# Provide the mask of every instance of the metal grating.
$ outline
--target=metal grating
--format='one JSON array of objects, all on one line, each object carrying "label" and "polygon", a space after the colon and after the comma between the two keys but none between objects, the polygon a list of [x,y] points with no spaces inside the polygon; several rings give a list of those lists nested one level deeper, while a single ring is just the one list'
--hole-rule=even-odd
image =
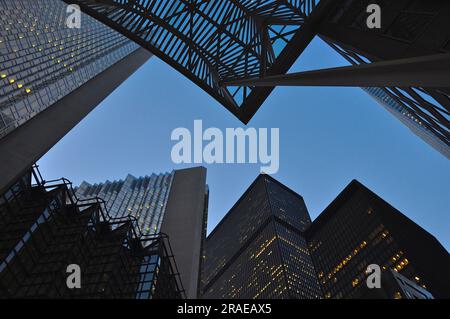
[{"label": "metal grating", "polygon": [[163,60],[190,79],[221,103],[244,123],[248,122],[274,88],[232,87],[221,86],[221,82],[270,74],[282,74],[287,72],[314,35],[309,29],[302,33],[309,16],[317,6],[320,0],[129,0],[64,0],[68,3],[79,4],[83,11],[127,36]]}]

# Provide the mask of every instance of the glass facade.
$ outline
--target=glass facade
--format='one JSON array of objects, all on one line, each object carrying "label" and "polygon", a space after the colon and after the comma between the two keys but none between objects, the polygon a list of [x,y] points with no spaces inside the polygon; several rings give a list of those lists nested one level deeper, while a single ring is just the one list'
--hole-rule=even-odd
[{"label": "glass facade", "polygon": [[449,159],[450,159],[450,146],[449,146],[439,139],[424,125],[420,119],[410,112],[402,105],[388,95],[383,88],[363,88],[366,92],[378,101],[382,106],[399,120],[413,132],[431,146]]},{"label": "glass facade", "polygon": [[[322,25],[321,38],[349,62],[354,65],[359,65],[376,62],[448,53],[450,49],[450,40],[448,12],[450,7],[448,1],[436,0],[423,1],[417,0],[394,1],[384,0],[344,0],[331,14],[329,20]],[[382,88],[364,88],[364,90],[377,100],[380,104],[399,120],[415,134],[450,160],[449,118],[450,92],[446,87],[435,88],[425,87],[384,87]],[[383,12],[381,28],[367,29],[367,8],[368,4],[379,4]]]},{"label": "glass facade", "polygon": [[[144,235],[139,233],[135,221],[127,217],[121,218],[107,218],[101,201],[94,199],[82,202],[75,200],[68,180],[48,182],[39,179],[36,171],[32,169],[7,192],[0,197],[0,298],[85,298],[156,299],[176,299],[184,297],[183,288],[168,240],[166,235]],[[69,289],[66,282],[69,275],[66,268],[70,265],[78,265],[81,272],[81,287],[77,289]],[[37,184],[31,183],[31,175],[35,178]]]},{"label": "glass facade", "polygon": [[[389,275],[393,272],[395,277],[407,278],[415,289],[422,292],[428,291],[437,298],[448,298],[450,294],[450,279],[446,271],[450,266],[450,256],[446,250],[434,237],[361,184],[355,180],[311,223],[303,198],[269,176],[260,175],[207,238],[202,271],[202,297],[216,299],[274,299],[290,298],[294,299],[323,298],[329,299],[374,297],[379,298],[413,298],[406,293],[398,292],[398,287]],[[372,264],[379,265],[382,272],[382,289],[375,293],[366,287],[367,267]]]},{"label": "glass facade", "polygon": [[203,298],[263,299],[268,298],[318,298],[322,296],[310,255],[307,243],[302,233],[309,225],[311,221],[302,197],[270,177],[266,175],[260,175],[225,217],[207,238],[202,271]]},{"label": "glass facade", "polygon": [[129,215],[133,216],[137,219],[140,230],[146,234],[158,234],[160,231],[174,175],[174,172],[148,176],[138,178],[128,175],[125,180],[101,183],[92,185],[84,181],[75,191],[76,196],[80,199],[87,199],[97,197],[104,200],[109,215],[114,218],[124,217]]},{"label": "glass facade", "polygon": [[2,27],[0,31],[0,138],[99,74],[139,48],[135,43],[85,14],[81,15],[81,28],[68,28],[65,23],[69,15],[66,11],[67,5],[59,0],[0,0],[0,23]]},{"label": "glass facade", "polygon": [[450,265],[449,254],[439,243],[436,239],[358,182],[354,180],[328,207],[314,222],[306,234],[309,242],[309,248],[325,298],[353,298],[358,297],[358,290],[365,288],[367,276],[366,270],[369,265],[376,264],[380,266],[383,273],[393,271],[400,274],[441,298],[450,293],[449,280],[445,280],[446,275],[444,269]]}]

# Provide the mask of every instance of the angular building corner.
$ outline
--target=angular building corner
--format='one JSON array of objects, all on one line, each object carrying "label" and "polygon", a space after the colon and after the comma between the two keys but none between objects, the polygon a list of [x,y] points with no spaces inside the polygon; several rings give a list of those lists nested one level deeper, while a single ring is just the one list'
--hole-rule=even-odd
[{"label": "angular building corner", "polygon": [[284,299],[288,298],[313,299],[322,297],[321,289],[317,279],[312,258],[308,250],[308,245],[303,233],[309,226],[311,222],[306,206],[302,197],[268,175],[261,174],[252,184],[216,227],[209,235],[205,244],[205,258],[202,270],[202,298],[211,299],[252,299],[256,298],[267,299]]},{"label": "angular building corner", "polygon": [[200,273],[202,251],[206,233],[207,212],[209,195],[206,183],[206,167],[195,167],[186,169],[178,170],[163,174],[155,174],[137,178],[131,175],[122,180],[97,184],[82,183],[75,191],[78,198],[87,200],[98,197],[105,200],[105,205],[110,215],[115,218],[123,218],[129,215],[136,218],[138,226],[144,234],[154,235],[161,234],[167,235],[185,291],[186,297],[190,299],[197,298],[198,285]]},{"label": "angular building corner", "polygon": [[359,182],[354,179],[314,221],[306,233],[319,280],[326,298],[354,298],[358,296],[358,290],[365,286],[367,275],[365,271],[370,264],[376,264],[380,266],[383,273],[390,270],[400,274],[432,293],[435,298],[450,298],[450,278],[447,270],[450,266],[450,255],[435,237],[400,212]]},{"label": "angular building corner", "polygon": [[[164,299],[197,298],[202,253],[206,231],[208,192],[206,184],[206,169],[202,167],[187,169],[137,178],[130,175],[124,180],[93,185],[83,182],[79,188],[72,188],[71,183],[65,179],[44,182],[36,166],[32,168],[0,197],[0,298],[73,298]],[[76,265],[80,267],[81,287],[72,290],[66,283],[67,276],[66,269],[70,265]]]}]

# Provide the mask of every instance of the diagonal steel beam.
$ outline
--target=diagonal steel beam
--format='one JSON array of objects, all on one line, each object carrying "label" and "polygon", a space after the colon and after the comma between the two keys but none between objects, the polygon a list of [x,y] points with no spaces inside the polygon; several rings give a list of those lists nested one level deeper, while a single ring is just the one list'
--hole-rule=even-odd
[{"label": "diagonal steel beam", "polygon": [[288,74],[269,76],[262,78],[254,78],[228,81],[220,83],[223,86],[249,86],[262,87],[285,86],[333,86],[356,87],[393,87],[406,88],[413,87],[432,88],[441,87],[443,88],[450,87],[450,53],[389,61],[377,62],[368,64],[334,68]]}]

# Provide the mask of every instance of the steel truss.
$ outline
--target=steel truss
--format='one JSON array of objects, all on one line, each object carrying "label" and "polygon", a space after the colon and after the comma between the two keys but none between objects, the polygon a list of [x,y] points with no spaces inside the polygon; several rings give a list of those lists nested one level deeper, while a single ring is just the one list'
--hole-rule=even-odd
[{"label": "steel truss", "polygon": [[[147,49],[186,76],[221,103],[246,125],[276,86],[283,85],[362,86],[390,87],[386,91],[407,106],[413,117],[421,121],[434,134],[450,147],[450,84],[447,76],[449,69],[448,46],[445,41],[448,34],[450,7],[446,0],[431,0],[425,4],[410,0],[170,0],[63,0],[69,3],[79,4],[83,11],[120,32]],[[353,66],[341,69],[321,70],[304,73],[286,75],[290,68],[316,35],[341,48],[346,58],[354,54],[359,60],[352,59]],[[365,24],[366,8],[369,3],[379,3],[383,8],[383,30],[369,30]],[[445,69],[435,68],[441,62]],[[425,31],[419,28],[430,27]]]}]

